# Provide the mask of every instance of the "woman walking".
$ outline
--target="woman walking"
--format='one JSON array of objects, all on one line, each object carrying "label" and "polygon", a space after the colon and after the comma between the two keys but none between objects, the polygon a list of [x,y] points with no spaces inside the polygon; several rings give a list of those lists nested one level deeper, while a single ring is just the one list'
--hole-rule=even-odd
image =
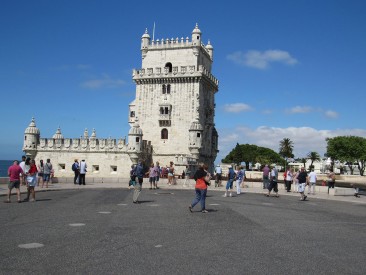
[{"label": "woman walking", "polygon": [[26,175],[27,183],[27,198],[23,200],[25,201],[29,201],[30,195],[31,193],[32,195],[32,202],[35,202],[35,187],[37,183],[37,168],[35,162],[35,160],[31,160],[30,163],[30,168],[27,173]]},{"label": "woman walking", "polygon": [[205,202],[207,191],[207,187],[210,183],[210,175],[207,171],[208,167],[206,164],[200,163],[199,168],[196,172],[194,176],[195,182],[196,180],[195,190],[196,196],[195,198],[189,206],[189,211],[192,212],[195,205],[199,202],[200,202],[201,206],[201,213],[205,213],[209,212],[205,209]]},{"label": "woman walking", "polygon": [[41,183],[41,181],[43,186],[43,173],[44,167],[43,160],[40,160],[40,162],[37,168],[38,172],[38,179],[37,186],[40,186]]}]

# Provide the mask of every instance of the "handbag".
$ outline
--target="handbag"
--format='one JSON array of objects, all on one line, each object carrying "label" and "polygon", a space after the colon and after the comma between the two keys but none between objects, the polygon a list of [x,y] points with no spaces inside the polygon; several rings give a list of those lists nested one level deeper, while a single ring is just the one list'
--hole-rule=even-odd
[{"label": "handbag", "polygon": [[27,176],[27,178],[26,179],[28,183],[32,183],[34,179],[35,178],[31,176]]}]

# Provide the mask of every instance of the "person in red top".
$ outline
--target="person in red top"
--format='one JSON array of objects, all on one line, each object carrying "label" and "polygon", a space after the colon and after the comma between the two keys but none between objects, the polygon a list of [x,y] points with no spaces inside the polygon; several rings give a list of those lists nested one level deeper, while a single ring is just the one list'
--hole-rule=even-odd
[{"label": "person in red top", "polygon": [[18,203],[22,202],[21,201],[20,194],[20,175],[23,175],[23,171],[21,167],[19,166],[19,162],[16,160],[15,160],[12,166],[9,167],[8,170],[9,181],[8,188],[7,200],[3,201],[6,203],[10,203],[11,202],[10,198],[11,194],[11,190],[14,188],[16,188]]},{"label": "person in red top", "polygon": [[205,202],[207,191],[207,186],[209,185],[210,181],[210,175],[207,171],[208,167],[206,164],[200,163],[199,168],[196,172],[194,176],[195,182],[196,180],[195,190],[196,196],[191,205],[189,205],[189,211],[192,212],[195,205],[199,202],[201,203],[201,213],[205,213],[209,212],[205,209]]},{"label": "person in red top", "polygon": [[29,201],[30,193],[32,193],[32,202],[35,202],[35,187],[37,183],[37,173],[38,171],[35,162],[35,160],[31,160],[30,163],[30,168],[27,174],[27,178],[26,176],[27,182],[27,198],[23,200],[25,201]]}]

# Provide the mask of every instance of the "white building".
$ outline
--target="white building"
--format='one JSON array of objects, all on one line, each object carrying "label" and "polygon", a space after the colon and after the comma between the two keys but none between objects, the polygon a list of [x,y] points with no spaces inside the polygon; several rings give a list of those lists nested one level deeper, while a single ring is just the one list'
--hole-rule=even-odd
[{"label": "white building", "polygon": [[98,139],[94,130],[90,138],[86,129],[83,138],[63,138],[60,128],[52,138],[40,138],[40,131],[36,127],[34,119],[26,130],[25,135],[23,150],[37,160],[50,158],[56,168],[57,176],[64,174],[69,176],[72,172],[70,167],[75,159],[85,159],[95,177],[120,176],[128,174],[131,164],[136,163],[139,158],[144,160],[147,165],[158,160],[162,166],[168,165],[170,161],[174,162],[177,173],[181,173],[188,164],[194,170],[197,162],[206,162],[212,169],[218,152],[218,135],[214,125],[215,105],[215,94],[218,90],[218,81],[211,73],[213,58],[213,48],[209,41],[207,45],[202,44],[202,34],[197,25],[192,32],[191,40],[184,38],[152,40],[147,32],[143,34],[141,43],[142,63],[142,69],[133,70],[133,80],[136,84],[136,99],[129,104],[129,116],[128,121],[131,126],[127,142],[123,139]]}]

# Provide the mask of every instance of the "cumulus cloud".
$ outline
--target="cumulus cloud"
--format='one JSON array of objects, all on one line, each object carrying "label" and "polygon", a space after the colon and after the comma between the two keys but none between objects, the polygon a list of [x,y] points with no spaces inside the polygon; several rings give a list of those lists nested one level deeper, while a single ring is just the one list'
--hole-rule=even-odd
[{"label": "cumulus cloud", "polygon": [[328,110],[326,111],[324,112],[326,113],[324,113],[326,117],[334,119],[334,118],[338,118],[338,113],[334,111]]},{"label": "cumulus cloud", "polygon": [[362,129],[347,129],[325,130],[319,130],[309,127],[295,127],[281,128],[262,126],[254,129],[248,127],[240,126],[233,129],[218,129],[219,135],[219,154],[217,158],[217,163],[223,158],[235,147],[236,143],[243,144],[254,144],[258,146],[269,148],[277,152],[279,151],[279,142],[284,138],[288,138],[294,142],[294,152],[295,157],[305,157],[309,152],[314,151],[323,156],[326,151],[326,138],[331,138],[337,136],[348,136],[350,135],[366,137],[366,130]]},{"label": "cumulus cloud", "polygon": [[108,75],[107,74],[103,74],[101,78],[89,80],[84,82],[80,84],[81,87],[89,89],[93,89],[112,88],[117,88],[123,86],[125,83],[125,81],[120,79],[113,79]]},{"label": "cumulus cloud", "polygon": [[295,107],[288,109],[286,109],[286,112],[289,113],[293,114],[298,113],[308,113],[312,111],[313,109],[311,107],[307,106],[295,106]]},{"label": "cumulus cloud", "polygon": [[225,104],[224,106],[224,110],[227,112],[234,113],[238,113],[242,112],[251,111],[252,109],[253,108],[244,103],[236,103],[232,104]]},{"label": "cumulus cloud", "polygon": [[263,52],[255,50],[251,50],[246,52],[238,51],[228,55],[227,59],[232,61],[237,64],[246,66],[258,69],[267,69],[271,63],[275,62],[280,63],[287,65],[294,65],[299,62],[286,51],[278,50],[268,50]]}]

